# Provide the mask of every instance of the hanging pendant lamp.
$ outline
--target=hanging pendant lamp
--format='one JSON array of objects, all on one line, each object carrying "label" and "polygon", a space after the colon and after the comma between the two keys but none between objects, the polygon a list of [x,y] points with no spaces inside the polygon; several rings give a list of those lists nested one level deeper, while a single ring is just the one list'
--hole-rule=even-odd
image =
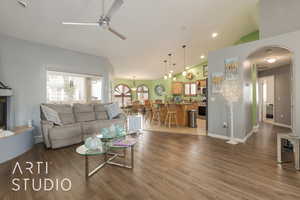
[{"label": "hanging pendant lamp", "polygon": [[[169,58],[169,68],[171,68],[171,58],[172,54],[170,53],[168,54]],[[169,72],[168,77],[171,78],[172,78],[172,74],[173,73]]]},{"label": "hanging pendant lamp", "polygon": [[164,60],[164,66],[165,70],[164,68],[165,73],[164,78],[165,80],[168,79],[167,70],[167,60]]},{"label": "hanging pendant lamp", "polygon": [[183,59],[184,63],[183,67],[184,69],[182,73],[183,76],[186,76],[187,75],[186,66],[185,68],[186,64],[186,45],[184,45],[182,46],[183,50]]}]

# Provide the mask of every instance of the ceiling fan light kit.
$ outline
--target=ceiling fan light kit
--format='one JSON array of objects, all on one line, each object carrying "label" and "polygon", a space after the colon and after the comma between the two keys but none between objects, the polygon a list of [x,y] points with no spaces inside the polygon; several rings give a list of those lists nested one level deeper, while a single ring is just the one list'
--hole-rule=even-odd
[{"label": "ceiling fan light kit", "polygon": [[[69,25],[88,26],[98,26],[104,29],[105,30],[107,30],[112,33],[116,36],[123,40],[126,40],[126,37],[120,33],[115,30],[116,29],[111,28],[111,21],[112,17],[120,8],[123,5],[124,1],[122,0],[115,0],[110,8],[106,14],[105,15],[104,6],[104,0],[102,0],[102,15],[98,21],[94,22],[86,22],[88,23],[82,22],[62,22],[63,25]],[[19,0],[21,1],[23,0]]]}]

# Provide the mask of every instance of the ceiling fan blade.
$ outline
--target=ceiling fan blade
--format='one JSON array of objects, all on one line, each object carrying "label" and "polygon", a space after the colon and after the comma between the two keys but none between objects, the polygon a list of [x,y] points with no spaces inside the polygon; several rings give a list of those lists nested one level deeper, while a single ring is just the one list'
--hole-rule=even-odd
[{"label": "ceiling fan blade", "polygon": [[83,23],[69,22],[62,22],[63,25],[74,25],[89,26],[99,26],[99,23]]},{"label": "ceiling fan blade", "polygon": [[111,18],[115,13],[122,5],[124,2],[123,0],[115,0],[111,7],[106,15],[106,17],[110,18],[111,20]]},{"label": "ceiling fan blade", "polygon": [[126,40],[126,37],[119,33],[113,29],[109,27],[108,30],[120,38],[120,39],[125,40]]}]

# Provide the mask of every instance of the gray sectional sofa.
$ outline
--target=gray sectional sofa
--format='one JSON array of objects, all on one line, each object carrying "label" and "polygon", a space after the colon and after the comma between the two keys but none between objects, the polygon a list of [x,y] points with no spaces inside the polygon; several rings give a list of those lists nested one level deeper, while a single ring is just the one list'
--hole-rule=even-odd
[{"label": "gray sectional sofa", "polygon": [[[79,143],[83,141],[86,138],[94,134],[99,134],[101,129],[109,127],[113,124],[122,124],[126,127],[126,116],[123,112],[113,119],[109,119],[106,109],[105,104],[73,104],[73,106],[66,104],[42,104],[41,111],[41,126],[44,142],[47,148],[53,148],[53,149],[67,146]],[[45,106],[53,110],[58,114],[61,123],[57,124],[52,121],[47,121],[45,111],[42,107]]]}]

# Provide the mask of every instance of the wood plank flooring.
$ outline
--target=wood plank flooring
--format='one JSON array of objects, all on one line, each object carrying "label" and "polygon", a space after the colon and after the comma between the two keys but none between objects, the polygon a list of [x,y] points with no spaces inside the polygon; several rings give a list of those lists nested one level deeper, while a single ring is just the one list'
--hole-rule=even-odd
[{"label": "wood plank flooring", "polygon": [[[60,199],[117,200],[123,199],[134,200],[200,200],[212,199],[227,200],[237,200],[241,199],[256,200],[285,200],[300,199],[300,173],[294,170],[292,163],[282,165],[276,164],[276,132],[287,132],[288,130],[264,124],[246,143],[235,146],[226,144],[223,140],[215,139],[204,136],[195,136],[189,135],[146,132],[141,136],[140,141],[135,150],[135,168],[131,170],[111,166],[107,166],[92,177],[87,183],[84,178],[84,158],[75,153],[76,145],[71,147],[57,150],[45,150],[42,145],[37,145],[30,151],[18,158],[7,163],[0,165],[0,199],[8,200],[19,199],[25,200],[34,199],[42,199],[49,200]],[[15,192],[11,190],[12,185],[10,181],[15,177],[27,177],[36,179],[46,177],[61,179],[67,177],[72,181],[72,189],[68,192],[58,191],[44,192],[34,192],[30,189],[26,191]],[[12,176],[11,173],[14,165],[18,160],[21,164],[27,161],[49,161],[49,175],[33,175],[29,174],[17,175]],[[102,157],[95,157],[90,163],[94,167]]]}]

